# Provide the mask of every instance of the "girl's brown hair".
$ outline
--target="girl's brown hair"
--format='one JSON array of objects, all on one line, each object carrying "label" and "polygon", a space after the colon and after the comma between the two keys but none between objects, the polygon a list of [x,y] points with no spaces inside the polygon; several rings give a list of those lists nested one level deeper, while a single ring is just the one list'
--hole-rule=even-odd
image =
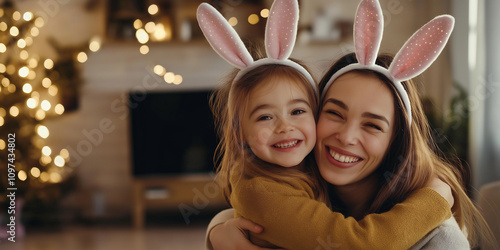
[{"label": "girl's brown hair", "polygon": [[[433,139],[431,129],[418,94],[414,81],[410,80],[402,82],[410,100],[413,120],[411,126],[408,122],[408,114],[398,93],[391,81],[381,74],[368,70],[359,70],[364,74],[373,74],[386,83],[393,93],[396,110],[394,133],[390,147],[376,172],[381,184],[379,190],[366,214],[384,212],[389,210],[397,203],[403,202],[413,191],[425,187],[434,176],[438,177],[450,186],[455,200],[452,212],[462,230],[466,231],[471,246],[477,246],[479,235],[490,235],[489,239],[494,239],[490,229],[473,202],[468,196],[463,185],[463,167],[458,163],[453,165],[446,159]],[[351,53],[341,58],[332,66],[319,84],[320,94],[324,91],[325,84],[335,72],[348,65],[357,62],[355,54]],[[394,57],[387,55],[382,55],[377,58],[376,64],[388,68]]]},{"label": "girl's brown hair", "polygon": [[318,106],[318,99],[314,88],[304,75],[292,67],[278,64],[270,64],[257,67],[244,75],[239,80],[232,82],[239,70],[234,70],[229,76],[221,88],[212,95],[211,106],[215,119],[220,141],[217,150],[215,161],[217,166],[217,176],[225,197],[228,202],[232,191],[232,182],[242,177],[249,178],[259,176],[267,177],[279,182],[302,180],[309,184],[315,192],[315,198],[321,201],[326,201],[326,196],[319,187],[319,174],[314,159],[313,153],[309,154],[299,166],[292,168],[286,168],[265,162],[256,157],[245,142],[242,129],[241,122],[247,106],[250,93],[266,79],[280,78],[291,79],[290,83],[299,85],[307,95],[312,110],[316,118]]}]

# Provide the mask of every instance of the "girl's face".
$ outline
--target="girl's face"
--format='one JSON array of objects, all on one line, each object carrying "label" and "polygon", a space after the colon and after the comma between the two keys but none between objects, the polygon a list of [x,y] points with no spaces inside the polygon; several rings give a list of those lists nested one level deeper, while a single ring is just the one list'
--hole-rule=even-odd
[{"label": "girl's face", "polygon": [[267,162],[285,167],[292,167],[301,163],[314,147],[316,139],[316,127],[313,110],[311,108],[310,101],[305,93],[305,88],[300,88],[300,83],[293,79],[282,77],[272,77],[271,79],[263,81],[251,91],[248,97],[248,105],[243,114],[242,125],[245,141],[249,146],[254,154],[262,160]]},{"label": "girl's face", "polygon": [[329,89],[324,99],[317,126],[317,142],[315,150],[316,159],[320,173],[325,180],[334,185],[346,185],[358,182],[371,174],[378,167],[389,148],[394,128],[395,112],[393,96],[389,88],[380,79],[373,75],[369,75],[356,72],[349,72],[335,80]]}]

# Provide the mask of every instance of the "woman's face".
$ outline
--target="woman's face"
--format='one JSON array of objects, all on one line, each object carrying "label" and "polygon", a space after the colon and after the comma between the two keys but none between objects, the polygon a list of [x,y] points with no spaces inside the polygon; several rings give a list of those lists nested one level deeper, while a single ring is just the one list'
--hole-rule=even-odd
[{"label": "woman's face", "polygon": [[262,160],[271,163],[285,167],[292,167],[297,165],[302,162],[307,155],[313,150],[316,140],[316,126],[314,116],[314,112],[311,108],[310,101],[306,93],[305,89],[300,87],[299,83],[287,77],[274,77],[261,83],[253,89],[248,97],[248,105],[243,114],[242,125],[245,141],[249,146],[254,154]]},{"label": "woman's face", "polygon": [[340,77],[331,85],[324,99],[317,126],[317,143],[315,149],[315,154],[319,170],[323,178],[330,183],[337,186],[355,183],[370,175],[378,167],[389,148],[394,129],[395,111],[394,99],[390,89],[378,78],[374,75],[355,72],[349,72]]}]

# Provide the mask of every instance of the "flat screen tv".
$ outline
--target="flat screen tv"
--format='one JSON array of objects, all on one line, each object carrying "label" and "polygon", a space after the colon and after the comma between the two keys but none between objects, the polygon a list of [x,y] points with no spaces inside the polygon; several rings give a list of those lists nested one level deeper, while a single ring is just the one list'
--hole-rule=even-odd
[{"label": "flat screen tv", "polygon": [[177,175],[197,173],[208,173],[214,170],[214,154],[218,141],[216,134],[212,113],[209,106],[209,98],[212,90],[200,90],[198,91],[163,92],[129,92],[129,100],[132,166],[133,176],[138,177],[169,175]]}]

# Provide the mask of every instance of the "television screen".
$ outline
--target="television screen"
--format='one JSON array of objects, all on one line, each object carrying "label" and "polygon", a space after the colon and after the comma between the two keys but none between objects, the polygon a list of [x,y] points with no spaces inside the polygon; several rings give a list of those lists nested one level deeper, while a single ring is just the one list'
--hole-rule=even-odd
[{"label": "television screen", "polygon": [[206,173],[214,170],[213,159],[218,140],[215,132],[213,117],[209,105],[210,90],[201,91],[163,92],[130,92],[129,97],[132,167],[134,177],[196,173]]}]

